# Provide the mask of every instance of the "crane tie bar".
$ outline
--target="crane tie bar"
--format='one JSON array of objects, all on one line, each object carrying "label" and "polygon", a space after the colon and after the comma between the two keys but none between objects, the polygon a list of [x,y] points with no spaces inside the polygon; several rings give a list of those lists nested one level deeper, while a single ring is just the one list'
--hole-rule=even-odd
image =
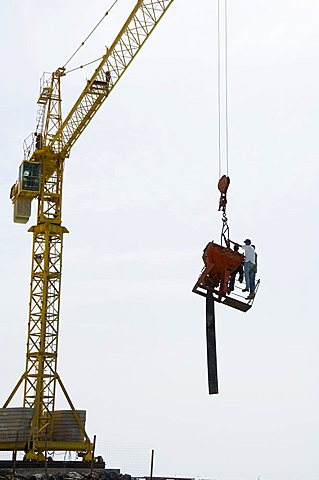
[{"label": "crane tie bar", "polygon": [[87,63],[66,71],[65,74],[65,75],[72,72],[83,68],[99,61],[102,60],[103,56],[101,57],[100,57]]},{"label": "crane tie bar", "polygon": [[[66,66],[73,58],[81,48],[82,47],[83,47],[85,43],[90,37],[98,27],[116,4],[118,1],[119,0],[115,0],[108,10],[107,10],[103,16],[95,26],[92,30],[82,42],[80,45],[70,57],[64,65],[63,68],[67,67]],[[70,70],[69,71],[69,72],[77,69],[79,68],[83,68],[83,66],[86,66],[98,60],[95,60],[87,64],[76,68],[76,69]]]}]

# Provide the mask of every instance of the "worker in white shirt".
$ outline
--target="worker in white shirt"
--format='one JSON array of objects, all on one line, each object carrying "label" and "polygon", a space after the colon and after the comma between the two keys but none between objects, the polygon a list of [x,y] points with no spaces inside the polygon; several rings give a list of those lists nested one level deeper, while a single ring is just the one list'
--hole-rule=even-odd
[{"label": "worker in white shirt", "polygon": [[250,291],[248,298],[249,299],[254,297],[254,291],[252,291],[251,286],[251,279],[250,272],[251,270],[254,266],[256,262],[256,256],[255,251],[251,244],[251,240],[250,239],[246,239],[243,246],[242,247],[244,251],[245,258],[244,263],[244,273],[246,285],[246,288],[242,290],[244,291],[242,292],[246,292]]}]

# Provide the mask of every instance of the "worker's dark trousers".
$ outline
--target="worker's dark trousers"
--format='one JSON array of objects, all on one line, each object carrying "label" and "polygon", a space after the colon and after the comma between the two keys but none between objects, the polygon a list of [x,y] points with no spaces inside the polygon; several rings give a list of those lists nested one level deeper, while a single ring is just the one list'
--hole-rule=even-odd
[{"label": "worker's dark trousers", "polygon": [[250,290],[251,281],[250,276],[250,272],[252,268],[255,265],[250,261],[244,263],[244,271],[246,286],[247,289]]}]

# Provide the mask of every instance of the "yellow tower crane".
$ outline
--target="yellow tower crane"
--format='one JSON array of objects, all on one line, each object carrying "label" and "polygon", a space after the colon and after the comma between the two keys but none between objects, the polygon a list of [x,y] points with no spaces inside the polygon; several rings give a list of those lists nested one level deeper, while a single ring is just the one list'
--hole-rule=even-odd
[{"label": "yellow tower crane", "polygon": [[[30,217],[32,199],[38,199],[37,224],[28,230],[33,233],[33,243],[26,362],[25,370],[0,412],[0,450],[5,451],[25,450],[25,460],[43,461],[45,451],[73,451],[82,456],[84,461],[92,460],[93,444],[86,432],[83,411],[76,411],[57,371],[61,285],[63,235],[69,231],[62,224],[62,203],[64,162],[69,156],[72,147],[115,86],[174,0],[139,0],[112,44],[108,50],[63,122],[61,108],[61,79],[65,74],[65,68],[59,68],[47,79],[43,78],[39,99],[38,128],[24,151],[24,158],[20,166],[18,179],[11,189],[11,199],[14,205],[14,222],[26,224]],[[70,408],[63,417],[54,409],[57,383],[61,388]],[[19,409],[7,407],[22,384],[24,388],[23,407]],[[72,429],[66,430],[71,421]]]}]

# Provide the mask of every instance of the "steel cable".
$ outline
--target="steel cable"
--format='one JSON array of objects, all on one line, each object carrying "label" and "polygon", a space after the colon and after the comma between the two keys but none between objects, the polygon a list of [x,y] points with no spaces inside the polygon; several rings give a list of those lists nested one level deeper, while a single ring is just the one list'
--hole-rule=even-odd
[{"label": "steel cable", "polygon": [[[78,52],[84,45],[85,43],[90,37],[102,22],[116,4],[119,0],[115,0],[99,21],[92,30],[82,42],[78,48],[77,48],[64,65],[63,68],[65,68]],[[76,68],[68,71],[73,71],[88,65],[98,60],[93,61],[86,64]]]},{"label": "steel cable", "polygon": [[[228,92],[228,37],[227,4],[227,0],[218,0],[218,24],[217,28],[218,38],[218,150],[219,176],[221,179],[224,172],[228,178],[229,172],[229,147]],[[229,231],[228,220],[226,214],[226,192],[225,194],[225,203],[222,209],[223,213],[222,220],[221,245],[224,243],[229,248]]]},{"label": "steel cable", "polygon": [[[217,30],[218,36],[218,146],[219,168],[219,177],[221,177],[223,170],[223,158],[225,158],[225,172],[228,177],[229,171],[229,130],[228,107],[228,22],[227,18],[228,14],[227,9],[227,0],[218,0],[218,26]],[[222,107],[224,107],[225,117],[224,123],[222,117]],[[224,73],[224,85],[222,85],[222,73]],[[221,19],[224,11],[224,19],[223,26]],[[223,2],[223,12],[221,7],[221,1]],[[224,65],[223,72],[222,71],[222,60]],[[221,141],[224,136],[224,142]]]},{"label": "steel cable", "polygon": [[226,151],[226,175],[229,176],[229,142],[228,107],[228,30],[227,7],[227,0],[225,0],[225,126],[226,132],[225,130],[226,139],[225,137]]}]

